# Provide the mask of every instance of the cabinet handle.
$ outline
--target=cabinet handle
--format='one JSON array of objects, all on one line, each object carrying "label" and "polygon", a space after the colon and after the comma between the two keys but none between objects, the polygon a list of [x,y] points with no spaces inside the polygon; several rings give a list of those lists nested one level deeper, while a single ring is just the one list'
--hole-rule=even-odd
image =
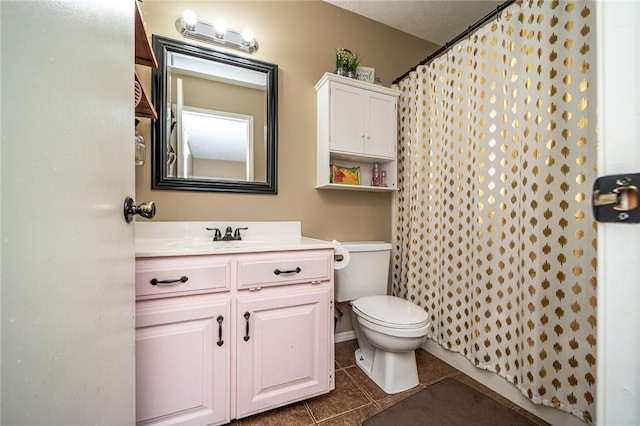
[{"label": "cabinet handle", "polygon": [[150,284],[155,286],[158,285],[166,285],[178,283],[183,283],[188,281],[188,277],[186,276],[181,276],[180,278],[171,280],[159,280],[156,278],[154,278],[150,280]]},{"label": "cabinet handle", "polygon": [[222,324],[224,319],[222,315],[220,315],[216,319],[219,325],[219,329],[218,332],[219,338],[217,342],[218,347],[219,346],[222,346],[224,342],[222,339]]},{"label": "cabinet handle", "polygon": [[286,274],[291,274],[296,273],[296,274],[301,272],[301,268],[299,267],[294,268],[296,269],[289,270],[285,270],[283,271],[279,269],[275,269],[274,272],[275,275]]},{"label": "cabinet handle", "polygon": [[249,340],[250,339],[249,332],[249,322],[250,314],[249,312],[245,312],[244,315],[246,322],[245,337],[244,335],[243,339],[245,342]]}]

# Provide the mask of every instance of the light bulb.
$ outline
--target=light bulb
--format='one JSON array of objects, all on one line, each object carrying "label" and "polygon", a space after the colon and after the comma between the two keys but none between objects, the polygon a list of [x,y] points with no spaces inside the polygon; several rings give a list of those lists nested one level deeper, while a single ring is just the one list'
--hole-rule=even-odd
[{"label": "light bulb", "polygon": [[224,34],[225,34],[227,30],[227,25],[226,23],[223,19],[219,18],[215,20],[213,25],[216,37],[220,38],[224,38]]},{"label": "light bulb", "polygon": [[242,40],[243,44],[248,46],[249,45],[254,41],[254,33],[252,29],[248,28],[244,28],[242,32]]},{"label": "light bulb", "polygon": [[189,30],[194,30],[197,22],[197,15],[192,10],[186,9],[183,13],[183,19],[186,25]]}]

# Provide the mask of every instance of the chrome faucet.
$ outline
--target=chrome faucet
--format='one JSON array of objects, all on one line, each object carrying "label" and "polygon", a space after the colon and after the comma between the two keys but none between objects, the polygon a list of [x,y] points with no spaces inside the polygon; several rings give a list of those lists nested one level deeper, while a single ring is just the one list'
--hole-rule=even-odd
[{"label": "chrome faucet", "polygon": [[242,239],[241,237],[240,230],[246,230],[249,228],[245,227],[241,227],[243,228],[238,227],[234,232],[234,240],[238,240],[238,241]]},{"label": "chrome faucet", "polygon": [[222,241],[230,241],[234,240],[233,234],[232,233],[233,231],[231,227],[227,225],[224,237],[222,237]]},{"label": "chrome faucet", "polygon": [[213,230],[214,232],[213,241],[218,241],[222,240],[222,238],[220,230],[217,228],[211,228],[207,227],[204,229],[209,230]]},{"label": "chrome faucet", "polygon": [[213,241],[234,241],[234,240],[238,241],[242,239],[240,232],[242,230],[247,230],[247,227],[239,227],[234,232],[231,226],[227,226],[225,231],[225,235],[223,237],[219,228],[211,228],[207,227],[206,230],[213,230],[214,232]]}]

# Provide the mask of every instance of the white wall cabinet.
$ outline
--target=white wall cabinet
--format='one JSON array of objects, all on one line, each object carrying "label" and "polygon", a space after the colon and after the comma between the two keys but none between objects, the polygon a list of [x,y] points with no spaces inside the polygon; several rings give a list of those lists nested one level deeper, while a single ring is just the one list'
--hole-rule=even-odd
[{"label": "white wall cabinet", "polygon": [[234,418],[240,418],[328,392],[334,388],[333,303],[333,249],[315,249],[229,255],[176,256],[136,259],[137,305],[136,309],[137,423],[147,425],[225,424]]},{"label": "white wall cabinet", "polygon": [[[388,191],[397,189],[397,105],[399,91],[328,73],[316,84],[317,100],[317,188],[377,191]],[[360,186],[330,183],[330,166],[333,164],[346,167],[360,167]],[[373,163],[379,163],[381,169],[387,172],[387,187],[371,186]]]}]

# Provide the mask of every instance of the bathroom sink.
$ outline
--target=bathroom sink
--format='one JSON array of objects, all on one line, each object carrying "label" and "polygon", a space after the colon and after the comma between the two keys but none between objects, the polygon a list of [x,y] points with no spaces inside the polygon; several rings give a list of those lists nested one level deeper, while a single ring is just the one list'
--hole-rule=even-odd
[{"label": "bathroom sink", "polygon": [[245,248],[265,246],[273,245],[276,244],[272,241],[248,240],[242,240],[238,241],[212,241],[211,243],[215,249],[220,249],[241,248]]},{"label": "bathroom sink", "polygon": [[210,239],[184,239],[180,240],[172,240],[161,243],[160,245],[164,246],[170,249],[185,250],[217,249],[248,248],[258,246],[265,246],[270,244],[272,242],[257,240],[242,240],[220,241],[213,241]]},{"label": "bathroom sink", "polygon": [[[262,252],[275,251],[296,250],[333,247],[332,243],[311,238],[302,237],[300,222],[136,222],[136,257],[200,255],[211,254]],[[236,229],[241,229],[242,240],[218,241],[213,241],[213,235],[212,228],[225,229],[229,227]]]}]

